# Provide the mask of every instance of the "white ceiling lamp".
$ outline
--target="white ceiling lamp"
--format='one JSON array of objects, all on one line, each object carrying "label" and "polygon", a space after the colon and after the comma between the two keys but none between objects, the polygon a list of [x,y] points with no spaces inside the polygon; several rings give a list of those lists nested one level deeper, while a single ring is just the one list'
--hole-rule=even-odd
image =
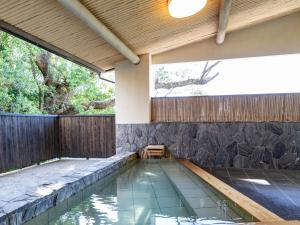
[{"label": "white ceiling lamp", "polygon": [[207,0],[169,0],[168,5],[169,12],[172,17],[178,18],[182,18],[190,16],[195,14],[205,7]]}]

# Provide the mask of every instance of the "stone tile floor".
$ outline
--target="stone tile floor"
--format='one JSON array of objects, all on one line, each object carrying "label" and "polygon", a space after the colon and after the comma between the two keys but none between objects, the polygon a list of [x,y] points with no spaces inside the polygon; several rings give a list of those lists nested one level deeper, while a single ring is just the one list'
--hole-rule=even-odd
[{"label": "stone tile floor", "polygon": [[0,225],[7,224],[21,224],[34,216],[39,214],[52,206],[84,188],[86,186],[100,179],[107,174],[117,169],[127,162],[129,159],[134,158],[135,154],[131,153],[124,153],[105,159],[92,159],[88,160],[84,159],[63,159],[27,168],[10,173],[2,174],[0,176]]},{"label": "stone tile floor", "polygon": [[274,170],[252,169],[215,169],[210,172],[223,181],[268,209],[278,215],[287,220],[300,220],[300,171],[296,170]]},{"label": "stone tile floor", "polygon": [[2,174],[0,177],[1,190],[0,193],[0,209],[2,208],[5,212],[9,205],[14,202],[19,202],[24,200],[30,197],[30,195],[34,196],[47,194],[47,189],[44,187],[50,185],[48,184],[59,185],[64,180],[71,176],[75,173],[84,169],[88,166],[96,164],[105,160],[106,159],[90,160],[78,160],[65,159],[61,160],[55,161],[37,166],[31,167],[11,173],[7,174]]}]

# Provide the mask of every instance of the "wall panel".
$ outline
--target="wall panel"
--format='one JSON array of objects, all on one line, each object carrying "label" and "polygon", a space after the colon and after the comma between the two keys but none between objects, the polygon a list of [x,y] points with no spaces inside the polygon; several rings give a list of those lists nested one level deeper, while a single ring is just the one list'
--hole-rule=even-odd
[{"label": "wall panel", "polygon": [[104,115],[84,116],[62,116],[40,115],[25,115],[6,113],[0,113],[0,173],[33,165],[40,162],[60,157],[72,157],[76,158],[80,157],[89,158],[93,157],[100,158],[104,158],[109,157],[115,154],[115,118],[113,115],[109,116]]},{"label": "wall panel", "polygon": [[22,168],[36,163],[58,157],[58,117],[54,116],[27,115],[7,114],[0,114],[0,172],[4,172],[13,169]]},{"label": "wall panel", "polygon": [[61,116],[59,120],[59,133],[60,141],[61,156],[66,157],[79,157],[100,158],[104,158],[109,157],[115,154],[115,116],[109,115],[95,116],[91,115],[89,116]]}]

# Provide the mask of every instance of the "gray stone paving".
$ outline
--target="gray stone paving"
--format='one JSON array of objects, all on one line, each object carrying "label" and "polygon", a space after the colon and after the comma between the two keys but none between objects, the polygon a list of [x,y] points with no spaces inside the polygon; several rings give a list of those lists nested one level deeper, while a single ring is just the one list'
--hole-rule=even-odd
[{"label": "gray stone paving", "polygon": [[300,172],[296,170],[274,170],[252,169],[212,169],[210,172],[220,179],[263,206],[276,214],[287,220],[300,220]]},{"label": "gray stone paving", "polygon": [[40,214],[60,202],[107,175],[120,168],[130,161],[135,159],[136,155],[132,153],[124,153],[105,159],[77,160],[65,159],[18,171],[18,172],[2,176],[0,176],[0,225],[19,225]]}]

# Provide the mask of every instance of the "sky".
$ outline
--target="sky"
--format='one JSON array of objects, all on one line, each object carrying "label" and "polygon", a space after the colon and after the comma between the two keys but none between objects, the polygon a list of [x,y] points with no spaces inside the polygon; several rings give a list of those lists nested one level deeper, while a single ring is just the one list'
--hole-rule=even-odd
[{"label": "sky", "polygon": [[[246,94],[280,93],[287,93],[300,92],[300,54],[294,54],[292,55],[285,55],[232,59],[224,60],[214,68],[212,75],[219,71],[219,76],[207,84],[202,86],[191,86],[183,88],[178,88],[167,96],[182,96],[197,95],[194,90],[200,90],[202,95],[223,95]],[[197,76],[204,66],[205,62],[191,62],[188,63],[164,64],[166,70],[172,74],[171,79],[175,81],[180,79],[185,80],[180,77],[175,75],[177,73],[186,69],[190,77],[197,77]],[[152,69],[152,77],[154,77],[155,71],[158,68],[163,65],[154,65]],[[156,94],[156,96],[165,96],[167,90],[163,90]],[[211,65],[214,61],[210,61]]]}]

